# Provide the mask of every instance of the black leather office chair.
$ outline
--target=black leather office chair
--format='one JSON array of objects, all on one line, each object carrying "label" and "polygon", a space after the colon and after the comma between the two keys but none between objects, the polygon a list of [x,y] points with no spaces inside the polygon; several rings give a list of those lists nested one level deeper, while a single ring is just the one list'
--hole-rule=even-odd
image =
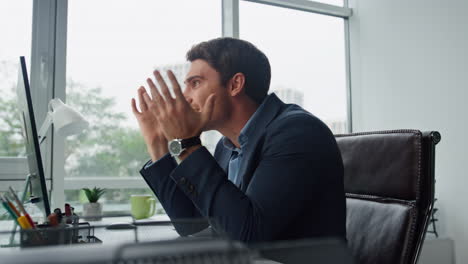
[{"label": "black leather office chair", "polygon": [[404,263],[416,263],[424,240],[434,201],[434,166],[435,146],[441,139],[439,132],[423,132],[415,130],[395,130],[387,131],[336,135],[336,139],[340,148],[343,160],[345,173],[344,180],[347,203],[347,234],[348,244],[355,258],[357,263],[367,264]]}]

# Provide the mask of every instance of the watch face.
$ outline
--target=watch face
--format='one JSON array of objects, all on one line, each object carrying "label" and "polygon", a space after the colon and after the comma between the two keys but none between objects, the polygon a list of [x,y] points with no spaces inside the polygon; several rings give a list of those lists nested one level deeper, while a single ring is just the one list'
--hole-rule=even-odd
[{"label": "watch face", "polygon": [[171,140],[169,144],[169,152],[173,155],[179,155],[181,153],[182,149],[182,147],[180,141],[175,140]]}]

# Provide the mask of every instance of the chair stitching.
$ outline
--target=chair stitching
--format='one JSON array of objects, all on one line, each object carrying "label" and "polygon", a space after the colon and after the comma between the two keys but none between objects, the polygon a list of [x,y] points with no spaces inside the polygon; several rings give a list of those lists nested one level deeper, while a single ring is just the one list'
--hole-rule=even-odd
[{"label": "chair stitching", "polygon": [[407,245],[405,246],[404,247],[403,257],[404,263],[409,263],[409,248],[408,244],[412,244],[412,240],[414,237],[415,226],[416,224],[418,215],[417,214],[417,209],[415,206],[411,212],[411,213],[414,218],[414,221],[411,222],[411,226],[409,230],[407,232],[408,239],[407,241]]},{"label": "chair stitching", "polygon": [[412,206],[415,204],[416,200],[405,200],[393,198],[384,197],[371,195],[358,194],[350,193],[346,193],[346,198],[350,198],[357,199],[372,201],[379,202],[384,202],[389,203],[391,202],[403,204]]},{"label": "chair stitching", "polygon": [[[418,141],[417,139],[418,157],[418,169],[417,173],[416,194],[416,207],[413,213],[411,214],[414,214],[414,220],[411,225],[409,232],[409,238],[410,246],[412,246],[414,242],[415,238],[416,224],[419,219],[420,215],[417,208],[420,204],[421,194],[420,196],[421,184],[421,178],[422,164],[421,166],[422,160],[422,134],[420,131],[417,133]],[[408,263],[409,258],[410,258],[409,254],[409,250],[408,246],[407,246],[404,253],[405,259]]]},{"label": "chair stitching", "polygon": [[340,137],[359,136],[367,135],[382,134],[409,134],[422,133],[418,130],[408,129],[399,129],[397,130],[391,130],[377,131],[365,132],[361,132],[345,134],[337,134],[333,135],[336,137]]}]

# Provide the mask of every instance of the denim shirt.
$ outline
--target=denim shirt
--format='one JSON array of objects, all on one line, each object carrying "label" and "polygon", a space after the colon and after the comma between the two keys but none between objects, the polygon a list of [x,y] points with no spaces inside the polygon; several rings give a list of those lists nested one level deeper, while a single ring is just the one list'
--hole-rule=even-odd
[{"label": "denim shirt", "polygon": [[256,124],[260,121],[262,117],[261,112],[267,110],[264,103],[262,103],[255,112],[250,118],[242,129],[238,138],[238,140],[241,148],[237,148],[227,137],[222,137],[223,146],[232,152],[231,157],[228,168],[228,179],[232,182],[239,187],[241,182],[241,177],[238,173],[240,168],[243,157],[242,150],[248,143],[248,139],[257,132],[256,129]]}]

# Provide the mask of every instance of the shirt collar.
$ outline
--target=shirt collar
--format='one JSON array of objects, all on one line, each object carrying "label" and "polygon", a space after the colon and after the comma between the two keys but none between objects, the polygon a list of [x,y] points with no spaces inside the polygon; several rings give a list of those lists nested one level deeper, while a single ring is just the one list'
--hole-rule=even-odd
[{"label": "shirt collar", "polygon": [[[242,129],[238,138],[241,150],[248,142],[249,138],[252,138],[258,131],[263,129],[270,120],[270,114],[274,112],[277,107],[279,99],[274,93],[268,96],[257,109],[254,113],[249,119]],[[240,151],[228,138],[223,136],[223,146],[230,150]]]},{"label": "shirt collar", "polygon": [[227,137],[223,136],[222,138],[223,146],[227,149],[231,151],[241,152],[240,151],[240,149],[235,146]]}]

